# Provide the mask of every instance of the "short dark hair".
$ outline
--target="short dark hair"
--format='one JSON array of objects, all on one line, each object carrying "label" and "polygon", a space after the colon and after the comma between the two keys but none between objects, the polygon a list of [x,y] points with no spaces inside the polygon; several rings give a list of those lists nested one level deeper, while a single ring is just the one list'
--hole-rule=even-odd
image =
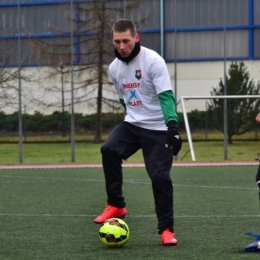
[{"label": "short dark hair", "polygon": [[136,28],[135,24],[131,21],[127,19],[121,19],[117,21],[116,21],[112,27],[112,35],[114,31],[115,32],[119,32],[119,33],[128,31],[128,29],[133,37],[134,37],[136,33]]}]

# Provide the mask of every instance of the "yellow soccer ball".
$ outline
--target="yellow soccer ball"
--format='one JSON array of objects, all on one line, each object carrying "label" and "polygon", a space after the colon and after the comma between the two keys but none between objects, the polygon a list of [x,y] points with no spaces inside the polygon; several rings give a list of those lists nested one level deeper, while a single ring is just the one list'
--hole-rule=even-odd
[{"label": "yellow soccer ball", "polygon": [[105,245],[109,247],[120,247],[124,245],[128,240],[130,235],[130,232],[127,224],[122,220],[118,218],[111,218],[107,220],[101,225],[101,226],[99,230],[99,235],[101,242]]}]

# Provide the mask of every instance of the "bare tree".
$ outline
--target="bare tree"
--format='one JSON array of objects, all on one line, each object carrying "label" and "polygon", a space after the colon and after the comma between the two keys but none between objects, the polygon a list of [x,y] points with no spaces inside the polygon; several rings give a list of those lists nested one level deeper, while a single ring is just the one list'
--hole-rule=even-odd
[{"label": "bare tree", "polygon": [[[144,0],[118,1],[97,0],[77,3],[74,7],[74,12],[77,18],[73,18],[74,28],[73,34],[74,36],[74,49],[81,49],[74,53],[74,58],[75,92],[75,104],[84,102],[96,108],[96,127],[94,139],[95,144],[101,142],[102,129],[101,126],[103,105],[110,107],[115,111],[121,108],[114,88],[108,74],[108,64],[114,59],[114,49],[112,42],[111,28],[113,23],[118,19],[122,18],[125,11],[130,15],[135,12],[143,4]],[[32,48],[40,61],[52,66],[51,74],[54,76],[61,72],[59,64],[64,64],[62,74],[69,80],[68,76],[70,61],[70,39],[65,33],[63,37],[56,38],[55,41],[45,40],[40,42],[32,39],[31,44]],[[55,88],[51,87],[45,91],[55,91]],[[141,24],[145,19],[140,18],[137,22]],[[57,87],[55,92],[60,92],[59,87]],[[71,23],[70,17],[67,22]],[[106,91],[106,95],[104,97],[104,91]]]},{"label": "bare tree", "polygon": [[[9,109],[17,111],[18,109],[18,105],[19,101],[18,96],[18,79],[19,75],[17,65],[17,58],[16,51],[18,48],[18,41],[12,40],[10,35],[5,38],[0,40],[0,48],[2,51],[0,55],[0,110],[5,109]],[[21,73],[20,75],[22,82],[31,82],[35,80],[32,73]],[[22,92],[22,99],[24,103],[30,103],[31,98],[30,91]],[[21,72],[27,69],[23,65],[27,61],[21,56],[21,65],[20,72]]]}]

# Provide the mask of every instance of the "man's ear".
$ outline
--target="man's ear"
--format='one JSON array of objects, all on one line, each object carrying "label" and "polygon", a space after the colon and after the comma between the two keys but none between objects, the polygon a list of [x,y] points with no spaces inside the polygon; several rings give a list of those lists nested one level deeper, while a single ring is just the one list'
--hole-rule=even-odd
[{"label": "man's ear", "polygon": [[140,37],[138,33],[136,33],[135,36],[135,43],[139,42]]}]

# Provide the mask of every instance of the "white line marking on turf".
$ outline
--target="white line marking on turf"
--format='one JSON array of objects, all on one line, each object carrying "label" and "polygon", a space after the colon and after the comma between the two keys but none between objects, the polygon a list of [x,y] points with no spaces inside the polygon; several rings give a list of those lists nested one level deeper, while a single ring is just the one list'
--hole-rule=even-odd
[{"label": "white line marking on turf", "polygon": [[[0,175],[0,177],[4,178],[21,179],[29,179],[48,180],[63,180],[68,181],[83,182],[81,181],[88,182],[104,182],[104,180],[96,179],[78,179],[72,178],[74,179],[68,178],[64,178],[44,177],[36,177],[20,176],[16,176]],[[229,189],[248,190],[258,190],[258,188],[242,187],[219,186],[215,186],[197,185],[191,185],[177,184],[173,183],[173,186],[176,187],[185,187],[200,188],[219,189]],[[124,183],[136,184],[147,185],[151,185],[151,182],[149,181],[136,181],[132,179],[124,179]]]},{"label": "white line marking on turf", "polygon": [[[82,214],[25,214],[19,213],[21,214],[16,214],[0,213],[0,217],[6,217],[4,216],[11,217],[92,217],[90,218],[95,217],[98,215]],[[173,217],[177,218],[251,218],[260,217],[260,215],[178,215]],[[150,215],[127,215],[128,218],[149,218],[156,217],[155,213]]]},{"label": "white line marking on turf", "polygon": [[86,179],[64,178],[47,177],[36,177],[20,176],[12,176],[4,175],[0,175],[0,177],[6,178],[19,179],[30,179],[47,180],[60,180],[73,181],[77,181],[82,182],[80,181],[93,182],[104,182],[104,180],[94,179]]},{"label": "white line marking on turf", "polygon": [[247,190],[258,190],[258,188],[251,188],[241,187],[237,187],[221,186],[207,186],[191,185],[185,185],[173,184],[173,186],[181,187],[185,187],[200,188],[205,188],[220,189],[232,189]]}]

